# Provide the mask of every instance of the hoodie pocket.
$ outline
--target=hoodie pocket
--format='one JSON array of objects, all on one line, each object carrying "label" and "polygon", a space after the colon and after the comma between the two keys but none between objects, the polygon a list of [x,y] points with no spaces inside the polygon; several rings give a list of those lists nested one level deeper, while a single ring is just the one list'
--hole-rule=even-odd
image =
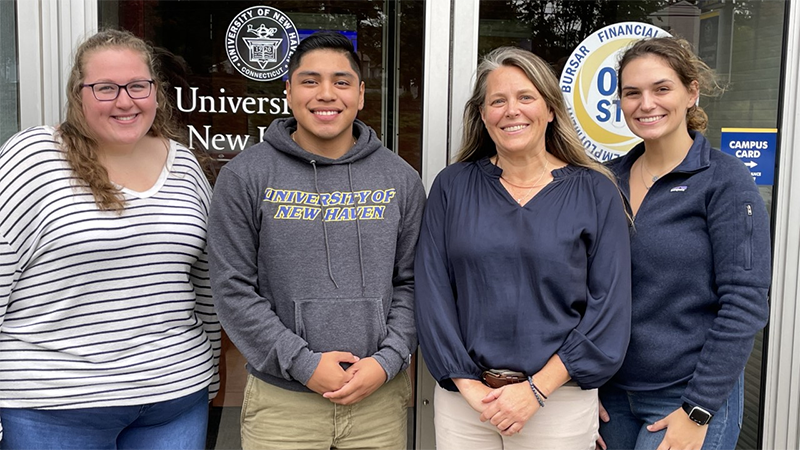
[{"label": "hoodie pocket", "polygon": [[357,298],[353,299],[326,298],[295,300],[295,332],[308,343],[308,348],[314,352],[347,351],[361,358],[370,356],[376,352],[381,341],[386,337],[387,331],[383,303],[380,298]]}]

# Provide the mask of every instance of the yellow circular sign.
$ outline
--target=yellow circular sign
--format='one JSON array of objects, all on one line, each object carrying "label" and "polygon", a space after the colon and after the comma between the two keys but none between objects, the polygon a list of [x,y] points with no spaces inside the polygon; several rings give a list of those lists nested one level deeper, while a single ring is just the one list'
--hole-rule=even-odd
[{"label": "yellow circular sign", "polygon": [[645,38],[669,36],[667,32],[651,24],[635,22],[624,22],[605,27],[588,36],[573,52],[567,61],[560,77],[560,85],[570,116],[587,153],[599,161],[606,161],[624,154],[640,141],[628,128],[622,115],[617,94],[617,79],[616,68],[618,59],[627,47],[634,41]]}]

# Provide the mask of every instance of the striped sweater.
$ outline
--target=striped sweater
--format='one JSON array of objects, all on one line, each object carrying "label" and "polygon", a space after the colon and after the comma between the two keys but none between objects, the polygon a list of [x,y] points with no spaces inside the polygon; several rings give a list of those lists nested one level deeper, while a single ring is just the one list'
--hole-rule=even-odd
[{"label": "striped sweater", "polygon": [[206,251],[206,223],[210,198],[210,187],[191,151],[171,141],[167,163],[157,183],[145,193],[122,189],[127,204],[123,214],[98,210],[89,189],[72,173],[51,127],[35,127],[16,134],[0,150],[0,408],[66,409],[146,404],[178,398],[209,386],[212,395],[217,392],[220,331],[211,296]]}]

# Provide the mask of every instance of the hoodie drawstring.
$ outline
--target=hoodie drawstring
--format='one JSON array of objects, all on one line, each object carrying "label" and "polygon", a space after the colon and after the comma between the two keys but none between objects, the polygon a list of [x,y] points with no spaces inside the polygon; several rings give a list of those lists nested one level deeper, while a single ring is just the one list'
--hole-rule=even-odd
[{"label": "hoodie drawstring", "polygon": [[[323,214],[322,221],[324,238],[329,276],[335,287],[338,289],[339,287],[333,275],[332,270],[330,252],[327,230],[326,222]],[[312,166],[314,171],[314,175],[315,189],[317,194],[320,195],[318,184],[317,169],[315,160],[311,160],[309,161]],[[363,267],[362,269],[362,283],[363,281]]]},{"label": "hoodie drawstring", "polygon": [[[362,238],[361,234],[360,225],[359,215],[357,212],[357,206],[355,216],[356,218],[359,258],[362,286],[361,284],[362,290],[366,287],[365,279],[365,275],[363,259],[362,244]],[[348,163],[348,172],[349,184],[350,192],[354,192],[353,187],[352,173],[351,170],[352,163]]]}]

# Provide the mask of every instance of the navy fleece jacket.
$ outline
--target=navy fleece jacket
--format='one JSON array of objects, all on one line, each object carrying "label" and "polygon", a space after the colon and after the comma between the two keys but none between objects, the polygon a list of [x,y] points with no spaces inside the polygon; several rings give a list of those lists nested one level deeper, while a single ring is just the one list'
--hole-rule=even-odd
[{"label": "navy fleece jacket", "polygon": [[[770,285],[771,249],[768,214],[758,190],[748,170],[738,159],[712,148],[702,134],[691,132],[694,142],[683,162],[656,182],[648,192],[637,213],[631,235],[632,281],[632,335],[624,363],[612,382],[621,388],[632,391],[648,391],[689,382],[682,399],[694,406],[701,406],[714,414],[728,397],[751,352],[755,335],[765,324],[768,317],[767,291]],[[643,154],[644,146],[640,143],[626,155],[608,164],[618,177],[620,187],[628,199],[630,172],[633,162]]]},{"label": "navy fleece jacket", "polygon": [[212,288],[216,296],[219,319],[233,342],[247,359],[249,372],[263,381],[288,390],[307,391],[305,385],[316,368],[324,351],[348,351],[359,357],[374,357],[391,379],[406,366],[417,345],[413,311],[413,260],[426,196],[419,175],[407,163],[380,143],[373,130],[358,120],[353,124],[358,143],[336,161],[304,151],[290,138],[297,125],[295,119],[277,119],[267,129],[264,142],[247,149],[222,168],[216,185],[210,211],[208,239]]}]

